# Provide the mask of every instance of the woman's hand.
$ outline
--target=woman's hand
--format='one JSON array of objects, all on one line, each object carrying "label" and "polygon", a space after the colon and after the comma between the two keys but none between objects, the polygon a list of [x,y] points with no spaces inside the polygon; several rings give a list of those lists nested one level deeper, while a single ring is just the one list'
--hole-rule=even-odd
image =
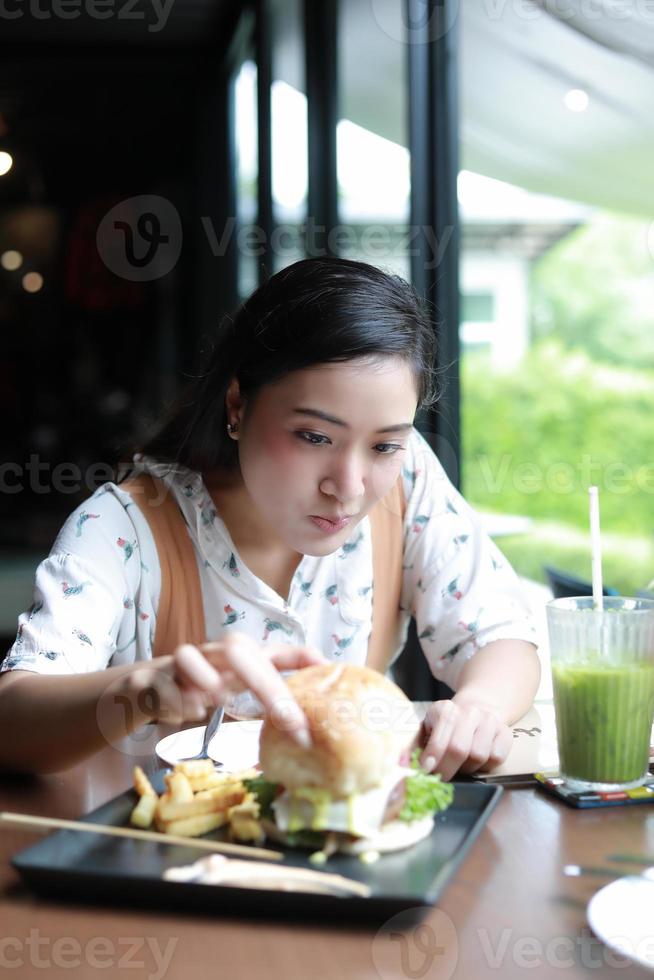
[{"label": "woman's hand", "polygon": [[296,669],[325,662],[325,658],[314,648],[284,644],[259,645],[247,635],[232,631],[224,639],[199,645],[184,644],[176,648],[172,655],[158,658],[127,675],[130,690],[142,712],[149,715],[149,719],[170,724],[204,720],[208,709],[225,702],[234,694],[247,688],[262,702],[265,714],[286,730],[301,744],[310,744],[306,717],[293,698],[279,671]]},{"label": "woman's hand", "polygon": [[446,781],[460,771],[467,774],[483,769],[490,769],[504,761],[512,745],[512,731],[493,707],[480,702],[469,702],[457,703],[456,698],[452,700],[440,700],[430,705],[423,723],[427,739],[420,758],[420,765],[429,772],[439,772]]}]

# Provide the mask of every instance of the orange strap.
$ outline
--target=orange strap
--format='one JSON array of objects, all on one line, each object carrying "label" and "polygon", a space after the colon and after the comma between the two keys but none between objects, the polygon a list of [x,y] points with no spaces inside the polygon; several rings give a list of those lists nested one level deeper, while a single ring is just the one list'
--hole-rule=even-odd
[{"label": "orange strap", "polygon": [[[153,657],[169,653],[182,642],[203,643],[207,638],[201,586],[195,551],[185,522],[173,494],[167,490],[162,481],[147,474],[141,474],[121,484],[121,488],[130,493],[148,521],[157,549],[161,570],[161,590],[157,613]],[[383,673],[397,648],[399,611],[402,583],[404,496],[401,476],[395,485],[370,511],[374,579],[372,626],[368,647],[367,665]]]},{"label": "orange strap", "polygon": [[403,524],[406,506],[401,475],[389,492],[369,512],[373,557],[373,577],[374,585],[373,596],[372,627],[366,661],[367,666],[384,673],[397,649],[398,640],[399,612],[403,578],[402,571],[404,543]]},{"label": "orange strap", "polygon": [[174,496],[159,479],[147,474],[141,474],[122,483],[120,487],[130,493],[147,520],[156,545],[161,571],[161,588],[156,620],[156,629],[153,650],[154,657],[170,653],[181,643],[203,643],[207,640],[201,585],[195,551],[185,522]]}]

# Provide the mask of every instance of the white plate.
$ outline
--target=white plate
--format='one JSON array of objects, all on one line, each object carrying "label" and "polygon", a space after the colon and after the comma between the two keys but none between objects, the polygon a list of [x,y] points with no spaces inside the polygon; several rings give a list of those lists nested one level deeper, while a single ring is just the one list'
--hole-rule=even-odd
[{"label": "white plate", "polygon": [[640,876],[630,876],[618,879],[598,891],[590,901],[587,910],[587,920],[594,933],[613,951],[646,968],[654,971],[654,881]]},{"label": "white plate", "polygon": [[[222,771],[227,772],[250,768],[258,762],[259,754],[259,735],[263,722],[259,720],[224,722],[208,746],[209,756],[216,762],[222,763]],[[158,742],[155,749],[158,756],[165,762],[172,765],[184,758],[197,754],[201,749],[205,726],[200,726],[169,735]]]}]

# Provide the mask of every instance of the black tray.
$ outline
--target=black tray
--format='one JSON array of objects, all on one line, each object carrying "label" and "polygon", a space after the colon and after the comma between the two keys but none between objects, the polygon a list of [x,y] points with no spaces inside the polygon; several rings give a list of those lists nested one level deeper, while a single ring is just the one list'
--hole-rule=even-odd
[{"label": "black tray", "polygon": [[[453,804],[436,818],[433,834],[410,849],[383,856],[374,864],[364,865],[356,856],[338,855],[330,858],[325,869],[369,884],[373,892],[368,898],[277,892],[243,888],[166,881],[160,876],[167,867],[192,863],[207,853],[180,846],[61,830],[16,855],[11,862],[23,878],[38,893],[71,900],[199,911],[207,913],[244,913],[269,917],[287,916],[380,919],[410,908],[420,910],[435,903],[459,866],[502,794],[502,787],[456,782]],[[82,818],[86,821],[125,827],[137,798],[134,790],[129,790]],[[271,843],[272,848],[285,852],[289,864],[310,868],[307,851],[294,851]],[[163,773],[158,773],[152,781],[158,791],[163,792]],[[208,835],[219,839],[222,831]]]}]

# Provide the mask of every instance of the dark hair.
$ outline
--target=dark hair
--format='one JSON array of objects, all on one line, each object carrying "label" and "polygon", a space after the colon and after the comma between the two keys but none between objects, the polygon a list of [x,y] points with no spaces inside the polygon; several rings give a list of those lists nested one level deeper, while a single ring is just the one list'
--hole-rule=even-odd
[{"label": "dark hair", "polygon": [[224,318],[202,372],[188,384],[161,428],[141,445],[140,451],[157,459],[202,471],[218,466],[231,468],[238,464],[237,443],[227,435],[225,397],[231,378],[237,377],[243,395],[252,400],[263,386],[274,382],[292,372],[312,365],[388,355],[402,358],[410,365],[416,381],[419,407],[428,407],[438,399],[434,367],[435,346],[434,327],[415,290],[404,280],[365,263],[330,257],[301,260],[274,275],[240,306],[233,318]]}]

